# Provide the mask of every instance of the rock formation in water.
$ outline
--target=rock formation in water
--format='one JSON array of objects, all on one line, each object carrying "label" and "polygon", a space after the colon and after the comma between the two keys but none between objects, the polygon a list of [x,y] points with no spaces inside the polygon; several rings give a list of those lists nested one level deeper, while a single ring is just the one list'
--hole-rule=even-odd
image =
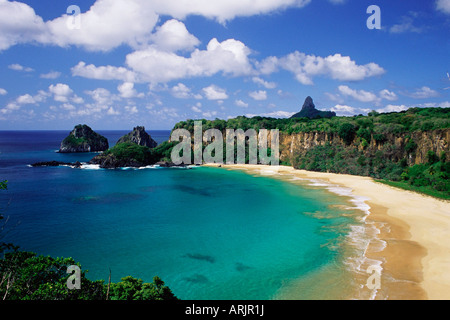
[{"label": "rock formation in water", "polygon": [[317,110],[313,102],[313,99],[309,96],[308,96],[305,101],[301,111],[298,113],[292,116],[292,118],[297,118],[304,117],[312,119],[317,118],[331,118],[336,116],[336,112],[327,111],[323,111]]},{"label": "rock formation in water", "polygon": [[62,142],[59,151],[61,153],[70,153],[93,152],[100,152],[108,150],[109,146],[108,141],[106,138],[95,132],[87,125],[77,125],[69,135]]},{"label": "rock formation in water", "polygon": [[146,129],[142,126],[138,126],[133,129],[133,131],[122,137],[118,140],[117,144],[126,143],[128,142],[136,144],[141,146],[145,146],[150,148],[154,148],[158,145],[157,144],[145,130]]}]

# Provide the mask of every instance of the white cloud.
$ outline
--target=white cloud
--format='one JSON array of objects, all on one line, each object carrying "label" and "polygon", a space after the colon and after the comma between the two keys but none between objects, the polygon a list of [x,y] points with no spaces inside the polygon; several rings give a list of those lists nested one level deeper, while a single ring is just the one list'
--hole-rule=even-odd
[{"label": "white cloud", "polygon": [[259,77],[253,77],[252,80],[255,83],[263,86],[267,89],[272,89],[276,88],[277,84],[273,82],[269,82],[264,80]]},{"label": "white cloud", "polygon": [[412,17],[408,16],[403,16],[402,19],[401,23],[392,26],[389,30],[390,33],[396,33],[396,34],[409,32],[416,33],[420,33],[424,31],[424,27],[418,27],[414,26],[414,20]]},{"label": "white cloud", "polygon": [[56,101],[65,103],[68,102],[69,98],[73,94],[73,90],[66,84],[58,83],[59,84],[49,86],[49,92],[54,95],[54,100]]},{"label": "white cloud", "polygon": [[395,93],[390,91],[386,89],[382,90],[381,90],[379,94],[380,98],[383,99],[390,101],[395,101],[399,98],[398,97]]},{"label": "white cloud", "polygon": [[217,115],[217,111],[209,111],[202,113],[202,116],[207,119],[209,119],[213,118]]},{"label": "white cloud", "polygon": [[357,109],[351,106],[338,104],[331,108],[331,111],[335,112],[338,116],[346,116],[353,115],[357,113]]},{"label": "white cloud", "polygon": [[211,76],[221,72],[225,75],[238,76],[251,74],[253,70],[248,57],[251,52],[242,42],[232,39],[226,40],[220,43],[214,38],[208,44],[206,50],[195,49],[188,58],[174,53],[160,50],[155,46],[151,46],[144,50],[138,50],[126,56],[126,64],[145,81],[152,83],[165,83],[173,80],[204,76]]},{"label": "white cloud", "polygon": [[297,51],[281,58],[273,57],[267,58],[258,64],[259,70],[262,74],[269,74],[275,72],[280,68],[288,71],[294,74],[297,81],[305,85],[313,85],[312,77],[320,75],[327,76],[335,80],[348,81],[359,81],[369,77],[377,76],[385,73],[384,69],[378,65],[372,62],[365,65],[357,65],[350,57],[337,54],[323,58],[313,55],[308,55]]},{"label": "white cloud", "polygon": [[[14,1],[0,0],[0,50],[4,50],[16,44],[34,42],[44,44],[50,44],[64,47],[72,45],[82,47],[88,50],[103,51],[108,51],[124,44],[136,48],[150,44],[154,41],[158,42],[162,39],[157,36],[153,39],[153,31],[161,15],[182,19],[190,15],[200,15],[224,23],[237,17],[250,16],[269,13],[292,7],[302,7],[308,4],[311,0],[191,0],[97,0],[86,12],[82,12],[79,16],[81,29],[73,29],[68,27],[68,22],[73,21],[73,15],[64,14],[55,19],[44,22],[29,5]],[[196,42],[191,36],[189,41],[181,29],[175,28],[180,26],[170,25],[158,30],[172,38],[167,42],[163,41],[171,50],[178,49],[175,38],[181,36],[182,42],[177,43],[182,47],[191,46]]]},{"label": "white cloud", "polygon": [[114,116],[116,115],[120,115],[120,112],[116,110],[112,107],[110,107],[107,112],[107,115]]},{"label": "white cloud", "polygon": [[124,83],[118,86],[118,90],[122,98],[132,98],[137,97],[141,98],[145,95],[143,93],[139,93],[135,90],[134,85],[134,83],[130,82],[124,82]]},{"label": "white cloud", "polygon": [[152,37],[152,39],[156,46],[160,49],[169,51],[174,52],[180,50],[188,50],[190,51],[200,44],[200,42],[196,37],[189,33],[184,23],[181,22],[174,19],[168,21],[158,28]]},{"label": "white cloud", "polygon": [[42,74],[41,73],[40,78],[47,79],[56,79],[60,77],[61,76],[61,72],[53,71],[48,72],[50,73]]},{"label": "white cloud", "polygon": [[12,64],[8,66],[9,69],[17,71],[28,72],[32,72],[35,70],[29,67],[25,67],[19,64]]},{"label": "white cloud", "polygon": [[6,95],[8,93],[7,90],[6,90],[2,88],[0,88],[0,95]]},{"label": "white cloud", "polygon": [[0,0],[0,51],[5,50],[12,46],[17,44],[37,41],[46,31],[45,25],[41,17],[37,16],[33,8],[26,4],[15,1],[12,2],[4,0]]},{"label": "white cloud", "polygon": [[374,93],[363,90],[356,90],[352,89],[347,86],[343,85],[342,85],[338,87],[338,89],[343,95],[352,97],[357,100],[361,102],[373,102],[377,100],[378,98]]},{"label": "white cloud", "polygon": [[426,86],[421,87],[423,88],[418,89],[414,92],[413,93],[405,92],[403,94],[409,97],[416,99],[423,99],[437,97],[439,96],[439,93],[436,91]]},{"label": "white cloud", "polygon": [[267,92],[262,90],[257,91],[251,92],[250,91],[249,96],[255,100],[260,101],[266,100],[267,98]]},{"label": "white cloud", "polygon": [[202,104],[200,102],[198,103],[194,106],[192,106],[191,110],[197,113],[202,113],[201,106],[202,108]]},{"label": "white cloud", "polygon": [[292,7],[303,7],[308,4],[312,0],[217,0],[213,1],[207,0],[154,0],[157,11],[162,14],[167,14],[179,19],[183,19],[189,15],[201,15],[208,18],[214,19],[221,23],[224,23],[237,17],[243,17],[264,14]]},{"label": "white cloud", "polygon": [[173,96],[180,99],[188,99],[192,98],[197,99],[199,100],[203,98],[201,95],[192,93],[190,88],[189,88],[185,85],[182,83],[178,83],[178,84],[171,88],[170,91],[172,95]]},{"label": "white cloud", "polygon": [[383,108],[377,109],[376,111],[381,113],[398,112],[404,111],[409,109],[410,108],[404,105],[388,105]]},{"label": "white cloud", "polygon": [[444,13],[449,14],[450,14],[450,0],[437,0],[436,5],[436,9]]},{"label": "white cloud", "polygon": [[137,114],[139,111],[137,107],[135,106],[126,106],[125,109],[128,114]]},{"label": "white cloud", "polygon": [[243,102],[245,101],[240,100],[236,100],[235,103],[236,106],[243,108],[247,108],[249,105],[250,104]]},{"label": "white cloud", "polygon": [[228,96],[225,89],[219,88],[219,87],[215,85],[211,85],[211,86],[204,88],[203,89],[205,96],[208,100],[221,100],[228,99]]},{"label": "white cloud", "polygon": [[280,111],[274,111],[276,112],[257,114],[246,114],[245,116],[249,118],[252,118],[256,116],[266,117],[273,118],[288,118],[292,117],[295,113],[296,112]]},{"label": "white cloud", "polygon": [[135,82],[136,78],[135,73],[123,67],[103,66],[97,67],[93,65],[87,65],[82,61],[75,66],[71,69],[73,76],[78,76],[90,79],[103,80],[119,80],[127,82]]}]

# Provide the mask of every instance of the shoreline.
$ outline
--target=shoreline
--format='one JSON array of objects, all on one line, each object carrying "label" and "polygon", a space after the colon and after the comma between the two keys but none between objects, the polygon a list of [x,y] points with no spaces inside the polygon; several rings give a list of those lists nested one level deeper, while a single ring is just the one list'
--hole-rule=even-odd
[{"label": "shoreline", "polygon": [[[372,178],[368,177],[306,171],[284,166],[206,164],[205,166],[220,167],[228,169],[246,170],[259,175],[281,178],[286,175],[306,180],[322,181],[330,184],[350,189],[353,196],[363,199],[365,204],[370,208],[366,218],[366,223],[375,225],[379,231],[376,237],[378,245],[373,242],[369,243],[365,255],[366,259],[380,261],[382,265],[381,282],[381,288],[374,299],[413,300],[450,300],[450,275],[447,271],[450,265],[450,242],[447,237],[450,232],[450,202],[413,192],[399,189],[376,182]],[[359,284],[363,286],[370,275],[365,272],[356,277]],[[380,242],[384,244],[380,250]]]}]

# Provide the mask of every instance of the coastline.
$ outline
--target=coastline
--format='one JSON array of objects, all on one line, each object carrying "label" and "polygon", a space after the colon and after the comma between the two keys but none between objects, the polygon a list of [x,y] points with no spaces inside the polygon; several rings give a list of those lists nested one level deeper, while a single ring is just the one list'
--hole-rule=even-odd
[{"label": "coastline", "polygon": [[[274,177],[283,179],[287,181],[292,180],[292,176],[304,180],[322,181],[330,185],[335,185],[350,189],[353,196],[362,200],[369,207],[365,222],[376,226],[377,232],[365,251],[365,258],[374,261],[379,261],[382,267],[381,280],[381,289],[370,299],[417,300],[450,300],[450,275],[447,270],[450,265],[450,243],[447,238],[450,231],[450,202],[434,198],[409,191],[399,189],[375,182],[372,178],[348,175],[305,171],[283,166],[243,165],[219,165],[223,168],[249,171],[248,173]],[[364,286],[370,274],[362,272],[355,277],[360,287]],[[218,164],[208,164],[204,166],[218,167]]]}]

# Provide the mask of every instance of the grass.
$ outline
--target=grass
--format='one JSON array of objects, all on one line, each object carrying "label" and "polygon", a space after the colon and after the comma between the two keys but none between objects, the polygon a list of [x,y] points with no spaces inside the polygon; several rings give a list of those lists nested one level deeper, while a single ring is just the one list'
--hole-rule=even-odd
[{"label": "grass", "polygon": [[444,192],[438,191],[428,186],[413,186],[410,184],[406,182],[401,182],[391,181],[380,179],[375,179],[375,181],[381,183],[397,188],[401,189],[415,192],[436,198],[449,201],[450,200],[450,196],[448,192]]}]

